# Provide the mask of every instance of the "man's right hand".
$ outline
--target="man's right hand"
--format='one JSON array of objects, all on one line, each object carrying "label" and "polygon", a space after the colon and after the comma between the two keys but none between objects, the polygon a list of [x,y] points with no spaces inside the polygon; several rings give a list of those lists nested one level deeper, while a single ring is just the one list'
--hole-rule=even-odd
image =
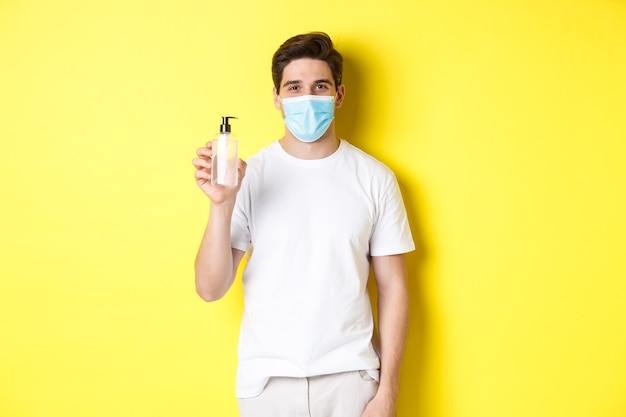
[{"label": "man's right hand", "polygon": [[195,174],[196,182],[199,187],[210,199],[213,204],[220,204],[229,200],[234,200],[244,178],[247,165],[245,161],[238,158],[237,165],[239,181],[237,186],[230,186],[214,185],[211,183],[212,171],[212,143],[210,140],[205,147],[197,149],[196,153],[198,157],[193,159],[192,163],[196,169]]}]

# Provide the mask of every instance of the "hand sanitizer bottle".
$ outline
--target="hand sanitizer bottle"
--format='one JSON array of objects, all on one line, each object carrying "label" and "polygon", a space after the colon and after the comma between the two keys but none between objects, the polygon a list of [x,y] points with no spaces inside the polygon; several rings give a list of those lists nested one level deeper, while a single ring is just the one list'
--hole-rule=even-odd
[{"label": "hand sanitizer bottle", "polygon": [[220,132],[216,135],[212,141],[212,177],[211,182],[213,185],[234,186],[238,185],[238,172],[237,168],[238,154],[238,145],[237,138],[231,132],[231,127],[229,123],[229,119],[238,119],[229,115],[222,118],[222,123],[220,126]]}]

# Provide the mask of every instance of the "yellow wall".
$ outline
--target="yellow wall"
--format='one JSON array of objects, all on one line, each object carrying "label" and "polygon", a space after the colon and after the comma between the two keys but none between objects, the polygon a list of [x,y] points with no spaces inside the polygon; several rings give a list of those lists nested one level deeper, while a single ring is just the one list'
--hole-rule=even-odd
[{"label": "yellow wall", "polygon": [[205,305],[193,292],[192,262],[206,219],[208,202],[195,187],[191,162],[195,150],[213,135],[223,114],[238,115],[233,125],[241,140],[241,156],[247,157],[282,134],[282,122],[271,101],[270,56],[281,42],[293,34],[317,29],[330,32],[346,59],[347,103],[339,114],[339,133],[394,168],[401,182],[415,235],[424,250],[410,262],[413,311],[398,417],[614,417],[626,415],[626,302],[626,123],[626,1],[606,0],[500,2],[495,0],[318,2],[262,1],[3,0],[0,4],[0,333],[0,415],[8,417],[235,416],[234,381],[240,300],[239,286],[221,302]]}]

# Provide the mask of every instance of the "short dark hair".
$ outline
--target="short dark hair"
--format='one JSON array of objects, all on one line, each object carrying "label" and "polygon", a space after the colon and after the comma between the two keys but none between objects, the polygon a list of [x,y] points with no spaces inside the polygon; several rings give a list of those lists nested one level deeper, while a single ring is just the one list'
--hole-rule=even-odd
[{"label": "short dark hair", "polygon": [[275,53],[272,60],[272,75],[275,88],[279,91],[284,69],[292,60],[303,58],[308,58],[321,60],[326,62],[330,67],[335,84],[335,88],[339,87],[342,82],[343,58],[341,54],[336,50],[330,37],[325,32],[311,32],[292,37],[283,43]]}]

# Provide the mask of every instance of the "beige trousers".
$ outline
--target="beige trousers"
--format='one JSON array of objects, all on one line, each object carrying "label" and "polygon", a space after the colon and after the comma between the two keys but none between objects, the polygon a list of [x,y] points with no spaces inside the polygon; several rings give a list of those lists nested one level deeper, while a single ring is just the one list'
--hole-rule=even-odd
[{"label": "beige trousers", "polygon": [[239,405],[240,417],[360,417],[366,405],[376,394],[379,383],[363,371],[341,373],[304,378],[297,378],[275,377],[270,379],[263,392],[258,396],[250,398],[238,399]]}]

